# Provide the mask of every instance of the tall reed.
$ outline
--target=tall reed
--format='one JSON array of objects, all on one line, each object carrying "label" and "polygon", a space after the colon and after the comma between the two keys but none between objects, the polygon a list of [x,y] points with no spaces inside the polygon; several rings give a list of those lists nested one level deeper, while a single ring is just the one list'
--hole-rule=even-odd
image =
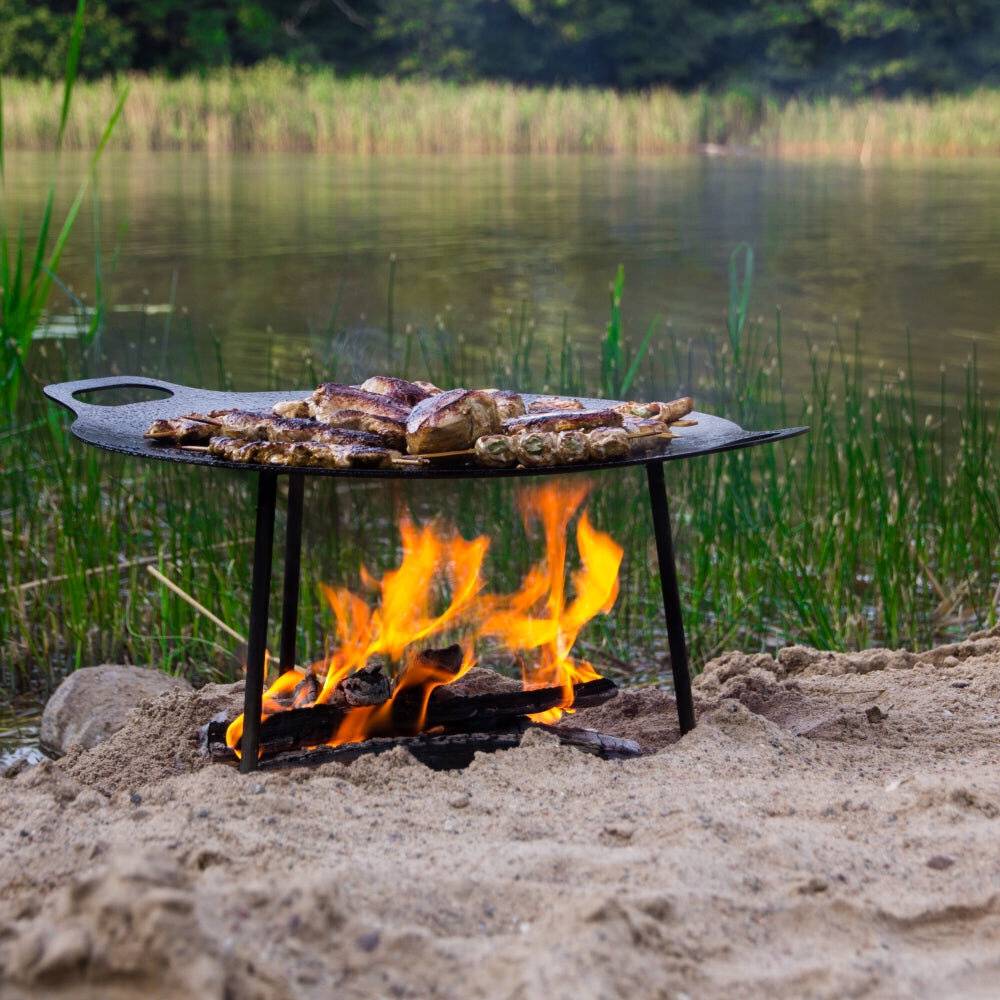
[{"label": "tall reed", "polygon": [[[15,413],[28,351],[53,284],[60,260],[89,186],[93,171],[122,112],[126,95],[123,91],[117,98],[97,135],[90,170],[82,181],[53,241],[50,237],[54,224],[55,179],[50,183],[36,243],[32,248],[25,244],[23,219],[13,223],[8,219],[6,198],[0,208],[0,388],[0,412],[10,418]],[[57,154],[64,148],[82,41],[85,0],[78,0],[68,51],[61,101],[53,145]],[[4,93],[0,85],[0,185],[4,182],[4,146],[9,137],[9,125],[5,122]],[[101,318],[99,303],[83,336],[86,341],[92,339],[98,330]]]},{"label": "tall reed", "polygon": [[[1000,92],[984,88],[968,94],[921,99],[775,99],[749,95],[744,91],[679,93],[663,88],[627,93],[575,87],[545,89],[487,83],[458,86],[448,83],[367,78],[340,79],[328,71],[299,71],[273,60],[249,69],[228,69],[176,80],[134,75],[127,79],[131,95],[111,142],[113,148],[134,150],[287,151],[365,155],[445,153],[524,154],[589,153],[662,154],[696,150],[754,150],[777,155],[841,155],[865,159],[901,155],[996,155],[1000,120]],[[10,79],[5,82],[7,103],[6,140],[10,148],[50,148],[57,135],[50,110],[57,91],[52,83]],[[64,148],[96,149],[121,96],[119,80],[76,83],[73,111],[61,131]]]}]

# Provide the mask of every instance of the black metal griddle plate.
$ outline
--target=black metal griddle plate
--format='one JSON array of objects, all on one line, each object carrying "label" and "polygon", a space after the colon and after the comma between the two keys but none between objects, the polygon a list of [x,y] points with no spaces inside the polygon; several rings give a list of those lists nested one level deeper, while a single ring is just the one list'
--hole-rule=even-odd
[{"label": "black metal griddle plate", "polygon": [[[224,461],[201,451],[192,451],[146,439],[143,435],[154,420],[219,409],[269,410],[276,401],[308,397],[310,390],[243,393],[202,390],[139,376],[126,376],[89,379],[45,386],[44,394],[76,414],[70,431],[81,441],[107,450],[143,458],[233,469],[365,478],[486,478],[551,474],[624,467],[742,448],[792,437],[808,431],[807,426],[752,433],[725,419],[698,412],[689,415],[698,424],[675,429],[675,439],[654,439],[652,443],[640,440],[628,457],[602,462],[527,468],[483,468],[463,459],[383,469],[360,468],[344,469],[281,466]],[[168,393],[167,398],[117,405],[97,405],[77,399],[78,394],[139,387]],[[615,401],[580,398],[586,408],[602,408],[613,405]],[[527,404],[537,397],[531,394],[522,394]]]}]

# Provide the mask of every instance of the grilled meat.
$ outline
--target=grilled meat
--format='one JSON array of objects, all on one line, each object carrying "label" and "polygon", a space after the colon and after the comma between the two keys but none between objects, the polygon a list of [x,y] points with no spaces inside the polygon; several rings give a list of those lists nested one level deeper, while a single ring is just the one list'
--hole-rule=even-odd
[{"label": "grilled meat", "polygon": [[587,433],[577,430],[569,430],[557,433],[554,459],[559,464],[573,464],[587,461],[590,457],[590,451]]},{"label": "grilled meat", "polygon": [[331,427],[368,433],[376,436],[384,447],[402,449],[406,447],[406,420],[382,416],[360,410],[345,409],[345,410],[327,412],[324,423]]},{"label": "grilled meat", "polygon": [[238,438],[248,441],[268,439],[268,425],[277,418],[270,412],[235,410],[212,410],[205,418],[214,421],[216,428],[216,435]]},{"label": "grilled meat", "polygon": [[145,432],[144,437],[175,444],[204,442],[217,433],[217,425],[206,417],[193,415],[174,418],[163,418],[155,420]]},{"label": "grilled meat", "polygon": [[622,427],[623,415],[610,408],[600,409],[537,413],[505,420],[502,427],[506,433],[515,433],[526,431],[557,432],[571,430],[590,430],[602,427]]},{"label": "grilled meat", "polygon": [[423,454],[472,448],[479,437],[499,432],[501,425],[495,400],[486,391],[456,388],[426,399],[413,408],[406,424],[407,449],[412,454]]},{"label": "grilled meat", "polygon": [[411,408],[432,394],[419,384],[393,377],[377,375],[369,378],[358,387],[360,390],[384,396],[393,402],[405,407]]},{"label": "grilled meat", "polygon": [[338,445],[354,445],[372,447],[384,447],[384,441],[376,434],[356,429],[349,429],[307,419],[274,417],[266,427],[268,441],[310,441],[318,443]]},{"label": "grilled meat", "polygon": [[623,427],[630,436],[634,438],[653,436],[663,439],[669,439],[676,436],[669,431],[668,424],[657,418],[626,417],[623,422]]},{"label": "grilled meat", "polygon": [[440,453],[473,451],[476,464],[493,468],[558,466],[588,461],[603,462],[629,455],[631,442],[637,447],[671,438],[669,424],[688,425],[683,418],[693,410],[689,396],[667,402],[626,402],[599,409],[587,409],[581,400],[564,397],[538,397],[527,410],[522,396],[507,390],[441,390],[430,383],[409,382],[388,376],[372,376],[358,387],[324,382],[307,399],[279,401],[271,411],[218,410],[153,421],[145,437],[175,443],[208,442],[210,454],[234,462],[322,468],[384,467],[403,457],[399,450],[430,457]]},{"label": "grilled meat", "polygon": [[693,400],[689,397],[682,397],[666,403],[659,403],[660,410],[659,417],[669,423],[681,419],[693,411]]},{"label": "grilled meat", "polygon": [[541,467],[555,464],[555,457],[557,450],[557,435],[551,432],[537,431],[524,431],[514,436],[513,441],[519,462],[526,467]]},{"label": "grilled meat", "polygon": [[322,383],[309,398],[310,415],[320,421],[331,423],[330,415],[344,411],[359,411],[379,417],[406,422],[411,407],[397,403],[383,395],[336,383]]},{"label": "grilled meat", "polygon": [[302,399],[300,400],[285,400],[274,403],[272,408],[278,415],[291,418],[309,418],[310,414],[309,399]]},{"label": "grilled meat", "polygon": [[578,399],[570,397],[554,396],[540,396],[531,402],[527,409],[531,412],[535,413],[570,410],[584,410],[584,404]]},{"label": "grilled meat", "polygon": [[483,391],[493,398],[496,404],[499,417],[501,421],[526,414],[526,408],[523,398],[516,392],[498,389],[487,389]]},{"label": "grilled meat", "polygon": [[605,427],[595,429],[587,434],[589,454],[592,461],[602,462],[624,457],[629,454],[629,438],[624,428]]},{"label": "grilled meat", "polygon": [[519,462],[513,439],[507,435],[499,434],[481,436],[476,441],[474,450],[477,463],[483,466],[497,468],[513,467]]},{"label": "grilled meat", "polygon": [[634,418],[639,419],[652,419],[667,423],[681,419],[693,410],[693,400],[689,397],[682,397],[668,402],[639,402],[633,401],[617,404],[613,408],[627,420]]},{"label": "grilled meat", "polygon": [[400,453],[383,448],[354,444],[327,444],[310,441],[288,442],[254,441],[243,441],[229,437],[222,436],[213,438],[208,442],[211,455],[234,462],[278,465],[290,467],[349,468],[357,467],[380,468],[389,465],[394,457],[400,457]]}]

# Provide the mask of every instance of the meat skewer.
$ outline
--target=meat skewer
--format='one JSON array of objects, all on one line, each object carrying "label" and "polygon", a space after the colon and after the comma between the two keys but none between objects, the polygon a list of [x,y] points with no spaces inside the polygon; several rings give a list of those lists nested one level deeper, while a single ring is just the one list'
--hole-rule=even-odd
[{"label": "meat skewer", "polygon": [[337,383],[322,383],[309,398],[308,403],[311,416],[318,421],[332,422],[327,415],[347,411],[357,411],[393,420],[405,422],[410,413],[411,406],[393,401],[384,395]]},{"label": "meat skewer", "polygon": [[244,441],[230,437],[215,437],[210,439],[208,449],[210,454],[228,461],[276,465],[292,467],[345,468],[384,468],[391,464],[394,456],[402,457],[399,453],[383,448],[363,445],[327,444],[307,441],[291,442]]},{"label": "meat skewer", "polygon": [[689,426],[693,403],[689,396],[666,402],[627,401],[589,410],[581,400],[562,397],[536,397],[528,407],[520,394],[506,390],[439,389],[435,385],[376,375],[357,386],[323,382],[307,399],[277,401],[272,411],[218,410],[153,421],[144,436],[184,447],[208,442],[207,452],[229,461],[303,467],[347,468],[415,464],[456,456],[488,468],[564,466],[584,462],[605,462],[630,455],[632,441],[636,448],[672,439],[672,426]]},{"label": "meat skewer", "polygon": [[610,408],[599,409],[536,413],[503,421],[503,428],[506,433],[517,433],[522,431],[553,432],[572,430],[591,430],[601,427],[621,427],[624,419],[622,413]]}]

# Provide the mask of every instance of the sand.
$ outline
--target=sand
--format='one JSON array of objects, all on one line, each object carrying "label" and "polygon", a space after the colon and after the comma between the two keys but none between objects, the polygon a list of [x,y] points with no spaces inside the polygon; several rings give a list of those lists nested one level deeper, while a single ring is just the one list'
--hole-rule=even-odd
[{"label": "sand", "polygon": [[713,661],[696,683],[698,727],[680,740],[670,698],[653,690],[625,691],[610,705],[577,714],[572,723],[639,740],[649,752],[635,761],[607,762],[561,746],[548,734],[530,734],[520,749],[478,757],[464,772],[432,773],[401,749],[355,762],[248,776],[199,755],[197,728],[239,701],[238,689],[213,687],[140,705],[126,729],[101,746],[0,779],[0,995],[7,998],[266,1000],[282,998],[509,998],[519,1000],[694,998],[997,997],[1000,986],[1000,629],[921,655],[882,651],[840,656],[793,646],[772,657],[729,654]]}]

